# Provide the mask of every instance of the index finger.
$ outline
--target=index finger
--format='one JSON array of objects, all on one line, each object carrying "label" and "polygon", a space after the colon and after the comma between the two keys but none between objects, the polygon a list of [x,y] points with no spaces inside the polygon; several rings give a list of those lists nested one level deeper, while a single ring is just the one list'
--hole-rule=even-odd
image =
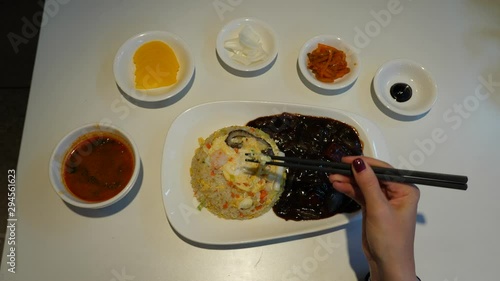
[{"label": "index finger", "polygon": [[361,191],[365,200],[366,209],[379,208],[386,205],[388,201],[386,196],[382,190],[379,181],[371,167],[369,163],[365,163],[364,158],[356,157],[352,162],[352,166],[355,182],[356,180],[357,185]]},{"label": "index finger", "polygon": [[342,162],[343,162],[351,164],[355,159],[359,158],[363,159],[363,161],[367,163],[371,166],[375,166],[388,168],[392,168],[393,166],[389,164],[388,163],[374,158],[363,156],[346,156],[342,158]]}]

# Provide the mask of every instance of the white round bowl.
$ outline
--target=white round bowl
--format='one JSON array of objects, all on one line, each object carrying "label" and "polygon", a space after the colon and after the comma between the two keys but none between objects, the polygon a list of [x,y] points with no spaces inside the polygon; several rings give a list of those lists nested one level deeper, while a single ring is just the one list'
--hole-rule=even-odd
[{"label": "white round bowl", "polygon": [[[306,80],[313,85],[319,88],[327,90],[336,90],[344,88],[352,84],[358,77],[360,70],[360,64],[358,56],[356,53],[354,48],[340,38],[332,35],[318,35],[307,41],[300,50],[298,60],[299,69]],[[307,54],[310,53],[318,47],[318,42],[335,48],[342,51],[346,54],[346,59],[350,72],[338,79],[337,79],[332,83],[327,83],[317,80],[311,70],[307,68],[308,62],[308,58]]]},{"label": "white round bowl", "polygon": [[[115,57],[114,62],[113,69],[116,83],[124,93],[136,100],[148,102],[153,102],[162,101],[172,97],[181,92],[188,84],[193,76],[195,67],[193,58],[186,43],[181,38],[174,34],[162,31],[151,31],[138,34],[127,40],[119,49]],[[171,47],[175,54],[179,63],[179,71],[177,74],[177,82],[170,86],[144,90],[135,88],[135,66],[133,61],[133,57],[138,48],[144,44],[151,41],[161,41]]]},{"label": "white round bowl", "polygon": [[[72,131],[68,134],[58,143],[51,156],[49,166],[49,175],[54,189],[61,199],[67,203],[77,207],[83,208],[96,209],[107,207],[115,203],[124,197],[133,187],[138,177],[140,170],[140,159],[137,147],[129,135],[122,130],[114,126],[109,125],[89,124],[80,127]],[[118,136],[121,140],[126,142],[132,150],[134,158],[134,169],[131,178],[125,187],[115,196],[107,200],[99,202],[91,202],[81,199],[68,190],[62,177],[62,170],[65,159],[71,148],[76,144],[75,142],[82,140],[82,136],[99,134],[99,132],[109,132]]]},{"label": "white round bowl", "polygon": [[[389,110],[398,114],[406,116],[419,116],[429,111],[434,104],[437,98],[437,86],[434,80],[428,71],[424,67],[417,63],[406,59],[396,59],[383,64],[376,73],[373,81],[373,85],[376,96],[381,103]],[[391,96],[390,89],[395,83],[407,83],[412,89],[412,96],[408,101],[402,102],[398,102]]]},{"label": "white round bowl", "polygon": [[[258,19],[252,18],[240,18],[229,22],[222,28],[217,37],[216,42],[216,48],[219,58],[228,66],[238,71],[245,72],[252,72],[267,68],[274,60],[278,53],[278,44],[276,35],[273,29],[266,23]],[[231,58],[230,51],[224,48],[224,43],[228,40],[237,38],[241,30],[247,25],[251,26],[259,35],[261,39],[263,49],[267,53],[267,57],[263,60],[247,65],[238,62]]]}]

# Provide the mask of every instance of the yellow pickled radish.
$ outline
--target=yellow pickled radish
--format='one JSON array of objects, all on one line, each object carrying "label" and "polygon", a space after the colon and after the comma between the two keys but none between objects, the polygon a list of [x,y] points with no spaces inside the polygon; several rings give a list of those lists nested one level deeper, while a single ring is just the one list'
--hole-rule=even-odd
[{"label": "yellow pickled radish", "polygon": [[160,41],[151,41],[141,46],[135,53],[133,59],[135,66],[135,85],[136,89],[151,89],[169,86],[177,82],[177,74],[179,70],[179,64],[176,55],[170,46]]}]

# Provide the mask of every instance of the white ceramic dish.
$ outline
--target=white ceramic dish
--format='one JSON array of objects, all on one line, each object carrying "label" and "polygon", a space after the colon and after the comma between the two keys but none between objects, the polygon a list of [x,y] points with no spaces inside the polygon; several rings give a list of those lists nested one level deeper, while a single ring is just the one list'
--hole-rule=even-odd
[{"label": "white ceramic dish", "polygon": [[[190,52],[188,45],[178,36],[169,32],[159,31],[151,31],[138,34],[127,40],[120,48],[115,57],[113,69],[116,82],[123,92],[134,99],[147,102],[155,102],[165,100],[174,96],[182,91],[188,84],[193,76],[195,67],[193,58]],[[139,90],[135,88],[135,66],[133,62],[133,57],[137,49],[145,43],[151,41],[162,41],[171,47],[177,58],[180,66],[177,75],[177,82],[171,86],[145,90]]]},{"label": "white ceramic dish", "polygon": [[[437,86],[434,80],[428,71],[423,67],[417,63],[406,59],[396,59],[386,63],[379,68],[374,78],[373,83],[375,93],[379,101],[389,110],[401,115],[408,116],[416,116],[421,115],[429,111],[434,104],[437,98]],[[407,83],[412,89],[412,96],[407,102],[398,102],[391,96],[390,89],[396,83]]]},{"label": "white ceramic dish", "polygon": [[[319,35],[312,38],[305,43],[299,52],[298,63],[300,71],[307,81],[316,87],[327,90],[336,90],[344,88],[354,83],[358,76],[360,71],[360,64],[358,55],[356,53],[354,48],[346,42],[339,38],[332,35]],[[316,79],[312,71],[307,67],[308,63],[308,59],[307,54],[311,52],[318,47],[318,43],[320,43],[334,47],[339,50],[343,51],[346,55],[347,64],[350,69],[350,72],[344,76],[336,80],[332,83],[328,83],[322,82]]]},{"label": "white ceramic dish", "polygon": [[[77,207],[83,208],[96,209],[107,207],[117,202],[124,197],[133,187],[138,177],[140,170],[140,158],[137,147],[129,135],[124,131],[114,126],[109,125],[89,124],[80,127],[70,132],[58,143],[51,156],[49,166],[49,175],[54,189],[60,198],[67,203]],[[122,191],[113,197],[105,201],[99,202],[89,202],[81,199],[72,194],[66,187],[62,178],[62,168],[66,155],[77,140],[86,135],[98,135],[101,132],[109,132],[115,134],[123,140],[126,141],[131,148],[134,156],[134,170],[131,178]]]},{"label": "white ceramic dish", "polygon": [[388,154],[383,136],[377,127],[367,119],[357,115],[333,109],[301,105],[266,102],[235,101],[209,103],[197,106],[187,110],[175,119],[168,132],[164,147],[161,173],[162,177],[162,194],[166,214],[171,225],[178,233],[189,240],[202,244],[213,245],[227,245],[242,244],[317,232],[345,224],[351,220],[359,217],[359,214],[340,214],[327,219],[312,221],[286,221],[276,216],[272,210],[260,217],[246,221],[226,220],[216,217],[205,209],[197,210],[198,202],[194,197],[190,182],[190,176],[189,172],[192,158],[195,150],[198,146],[198,138],[205,138],[218,129],[232,125],[243,125],[257,117],[277,114],[283,112],[299,113],[308,115],[329,117],[342,121],[355,127],[364,143],[364,154],[370,156],[388,160]]},{"label": "white ceramic dish", "polygon": [[[276,34],[272,28],[266,23],[258,19],[252,18],[240,18],[229,22],[222,28],[217,37],[216,42],[216,50],[221,60],[230,67],[238,71],[247,72],[252,72],[260,70],[270,65],[276,57],[278,53],[278,46]],[[260,36],[263,49],[267,53],[267,57],[263,60],[247,65],[238,62],[231,58],[231,55],[229,51],[225,49],[224,44],[227,40],[237,38],[239,34],[246,24],[247,25],[251,26]]]}]

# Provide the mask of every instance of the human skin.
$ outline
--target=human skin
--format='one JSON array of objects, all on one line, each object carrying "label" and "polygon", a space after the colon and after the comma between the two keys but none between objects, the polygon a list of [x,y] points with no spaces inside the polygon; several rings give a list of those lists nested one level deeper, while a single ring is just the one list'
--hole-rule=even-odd
[{"label": "human skin", "polygon": [[420,192],[416,186],[407,184],[380,181],[376,178],[371,166],[392,167],[387,163],[372,158],[356,156],[342,158],[343,162],[352,164],[353,172],[353,178],[337,174],[330,175],[329,179],[335,189],[354,199],[362,208],[362,243],[364,252],[369,264],[372,281],[416,281],[414,253],[414,243],[417,208]]}]

